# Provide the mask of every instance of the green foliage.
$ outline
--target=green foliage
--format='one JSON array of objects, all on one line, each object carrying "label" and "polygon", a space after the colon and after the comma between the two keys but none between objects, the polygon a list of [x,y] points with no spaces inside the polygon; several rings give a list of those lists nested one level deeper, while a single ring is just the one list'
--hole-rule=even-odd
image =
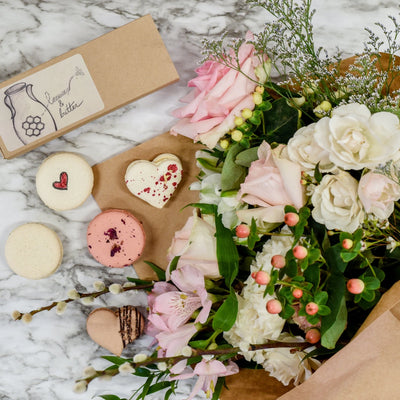
[{"label": "green foliage", "polygon": [[235,291],[232,288],[229,295],[223,303],[219,308],[215,314],[212,325],[213,329],[216,330],[227,331],[231,329],[236,320],[238,311],[238,302]]},{"label": "green foliage", "polygon": [[165,281],[166,279],[165,271],[153,263],[149,261],[144,261],[146,264],[150,266],[152,270],[156,273],[157,277],[160,281]]},{"label": "green foliage", "polygon": [[230,147],[226,155],[221,174],[221,188],[222,192],[239,189],[240,185],[244,180],[247,173],[247,169],[241,165],[237,164],[235,161],[237,155],[243,150],[243,146],[239,142]]}]

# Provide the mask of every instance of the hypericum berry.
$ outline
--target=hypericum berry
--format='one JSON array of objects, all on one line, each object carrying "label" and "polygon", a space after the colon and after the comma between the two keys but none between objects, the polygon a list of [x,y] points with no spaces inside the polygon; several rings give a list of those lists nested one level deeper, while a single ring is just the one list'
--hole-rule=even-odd
[{"label": "hypericum berry", "polygon": [[253,114],[252,110],[248,109],[250,108],[246,108],[244,109],[243,109],[241,113],[243,118],[246,119],[247,119],[251,118]]},{"label": "hypericum berry", "polygon": [[308,252],[306,248],[304,246],[298,245],[293,248],[293,254],[295,258],[301,260],[307,257]]},{"label": "hypericum berry", "polygon": [[291,227],[295,226],[299,221],[299,216],[297,213],[291,212],[289,212],[285,214],[284,219],[285,224]]},{"label": "hypericum berry", "polygon": [[314,302],[310,302],[305,306],[305,310],[308,315],[315,315],[318,311],[319,309],[318,304],[317,304]]},{"label": "hypericum berry", "polygon": [[244,122],[243,118],[242,117],[238,117],[238,116],[234,118],[234,124],[237,126],[239,126],[243,124]]},{"label": "hypericum berry", "polygon": [[241,141],[243,137],[243,133],[242,132],[238,130],[234,130],[231,134],[232,141],[233,140],[237,142]]},{"label": "hypericum berry", "polygon": [[241,224],[237,226],[235,232],[236,230],[236,236],[240,238],[247,238],[250,234],[250,229],[248,225],[244,224]]},{"label": "hypericum berry", "polygon": [[320,331],[316,328],[310,328],[306,333],[305,337],[306,341],[312,344],[315,344],[319,342],[321,337],[321,335]]},{"label": "hypericum berry", "polygon": [[258,271],[255,275],[255,282],[260,285],[268,285],[271,279],[270,275],[267,272],[263,271]]},{"label": "hypericum berry", "polygon": [[271,259],[271,265],[275,268],[280,269],[284,267],[286,262],[285,257],[281,255],[274,255]]},{"label": "hypericum berry", "polygon": [[282,310],[282,306],[279,300],[276,299],[272,299],[267,302],[266,307],[267,311],[271,314],[279,314]]},{"label": "hypericum berry", "polygon": [[347,288],[350,293],[354,294],[358,294],[362,293],[365,287],[365,283],[360,279],[354,278],[352,279],[350,279],[347,283]]},{"label": "hypericum berry", "polygon": [[258,105],[262,103],[263,99],[262,100],[262,95],[258,92],[254,92],[252,96],[253,98],[253,102],[254,100],[255,105]]},{"label": "hypericum berry", "polygon": [[227,149],[229,146],[229,141],[227,139],[223,139],[219,141],[220,146],[224,149]]},{"label": "hypericum berry", "polygon": [[251,276],[254,280],[257,273],[256,271],[254,272],[253,273],[252,271]]},{"label": "hypericum berry", "polygon": [[296,288],[295,288],[292,293],[295,298],[299,299],[303,296],[303,292],[302,289]]},{"label": "hypericum berry", "polygon": [[351,249],[352,248],[354,243],[352,242],[354,241],[348,238],[342,241],[342,247],[347,250]]}]

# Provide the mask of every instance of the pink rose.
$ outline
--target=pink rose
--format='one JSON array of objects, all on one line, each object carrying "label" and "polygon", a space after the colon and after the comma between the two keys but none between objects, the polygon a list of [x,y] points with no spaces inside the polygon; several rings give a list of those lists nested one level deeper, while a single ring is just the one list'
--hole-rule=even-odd
[{"label": "pink rose", "polygon": [[[260,65],[260,60],[254,56],[254,46],[245,42],[240,47],[238,57],[242,73],[214,61],[208,61],[196,70],[197,77],[188,82],[188,87],[195,87],[187,96],[180,100],[188,104],[174,111],[173,115],[181,120],[170,129],[173,135],[180,134],[201,142],[210,148],[214,147],[222,136],[235,127],[234,118],[240,115],[244,108],[254,109],[254,103],[252,95],[257,84],[256,81],[255,68]],[[250,40],[254,37],[249,33],[245,39]]]},{"label": "pink rose", "polygon": [[[198,216],[194,213],[187,221],[185,225],[181,230],[176,232],[173,239],[167,255],[169,262],[176,256],[180,256],[176,269],[189,265],[197,269],[207,278],[219,278],[220,276],[216,252],[216,248],[215,227]],[[169,279],[169,271],[170,267],[168,265],[167,272],[167,279]]]},{"label": "pink rose", "polygon": [[291,205],[298,209],[302,207],[305,203],[304,194],[304,188],[301,184],[301,170],[300,165],[286,159],[279,157],[280,148],[272,150],[270,146],[267,142],[263,142],[258,149],[258,160],[252,162],[245,180],[241,185],[239,195],[243,201],[251,205],[260,206],[257,208],[237,211],[238,218],[245,222],[251,222],[252,217],[260,221],[271,223],[283,222],[284,216],[284,206]]},{"label": "pink rose", "polygon": [[378,219],[387,219],[392,213],[394,209],[394,201],[400,200],[400,185],[384,175],[372,172],[369,172],[362,176],[359,182],[358,193],[360,199],[366,212],[374,214]]}]

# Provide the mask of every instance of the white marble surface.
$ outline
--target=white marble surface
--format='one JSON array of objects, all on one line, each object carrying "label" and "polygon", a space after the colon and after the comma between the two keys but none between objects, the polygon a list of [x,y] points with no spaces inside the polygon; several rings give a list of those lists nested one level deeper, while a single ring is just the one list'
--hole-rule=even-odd
[{"label": "white marble surface", "polygon": [[[88,124],[27,154],[11,160],[0,160],[0,400],[61,400],[98,398],[98,394],[114,393],[128,398],[141,382],[133,376],[115,378],[111,381],[97,381],[90,385],[88,392],[81,395],[73,394],[72,388],[85,366],[92,364],[96,367],[109,365],[99,357],[109,353],[89,340],[85,328],[86,316],[93,308],[106,305],[144,304],[145,299],[141,294],[108,295],[91,306],[75,303],[70,305],[63,316],[57,316],[54,311],[38,314],[29,325],[11,320],[10,314],[15,308],[23,312],[66,297],[67,290],[74,288],[91,291],[93,282],[100,279],[108,283],[125,281],[125,276],[133,276],[133,270],[111,271],[101,266],[90,257],[85,245],[86,224],[100,211],[92,197],[81,208],[66,212],[54,212],[44,205],[35,193],[35,173],[45,156],[58,151],[72,151],[83,155],[91,164],[95,164],[167,130],[174,121],[170,113],[178,104],[178,100],[186,91],[186,82],[194,75],[193,70],[200,58],[200,45],[202,37],[217,37],[226,29],[233,33],[243,34],[247,30],[260,31],[267,14],[248,8],[243,1],[225,0],[79,0],[0,0],[0,81],[37,65],[148,13],[152,15],[181,78],[179,82]],[[338,46],[348,55],[362,50],[362,42],[367,36],[363,29],[377,21],[387,23],[387,15],[398,15],[399,9],[398,2],[393,0],[315,0],[315,32],[317,44],[323,44],[329,51]],[[4,244],[10,231],[20,224],[33,221],[44,223],[53,228],[61,237],[65,253],[62,266],[52,277],[38,281],[29,281],[12,273],[6,263],[4,256]],[[185,398],[190,388],[187,383],[178,391],[177,399]],[[126,356],[134,354],[134,346],[125,351]]]}]

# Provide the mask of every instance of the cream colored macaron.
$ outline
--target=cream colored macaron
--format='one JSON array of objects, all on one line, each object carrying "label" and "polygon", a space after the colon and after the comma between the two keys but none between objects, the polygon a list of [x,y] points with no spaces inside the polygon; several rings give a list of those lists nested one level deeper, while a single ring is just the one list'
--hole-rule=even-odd
[{"label": "cream colored macaron", "polygon": [[57,270],[61,263],[63,255],[63,246],[58,236],[53,230],[42,224],[38,223],[28,223],[19,226],[11,232],[6,242],[5,249],[5,257],[10,268],[17,274],[23,277],[36,280],[44,278],[49,276]]},{"label": "cream colored macaron", "polygon": [[52,155],[44,160],[38,170],[36,177],[36,187],[38,195],[47,206],[52,209],[58,211],[70,210],[78,207],[84,203],[91,193],[93,188],[94,178],[92,169],[85,159],[76,154],[67,152],[60,152]]}]

